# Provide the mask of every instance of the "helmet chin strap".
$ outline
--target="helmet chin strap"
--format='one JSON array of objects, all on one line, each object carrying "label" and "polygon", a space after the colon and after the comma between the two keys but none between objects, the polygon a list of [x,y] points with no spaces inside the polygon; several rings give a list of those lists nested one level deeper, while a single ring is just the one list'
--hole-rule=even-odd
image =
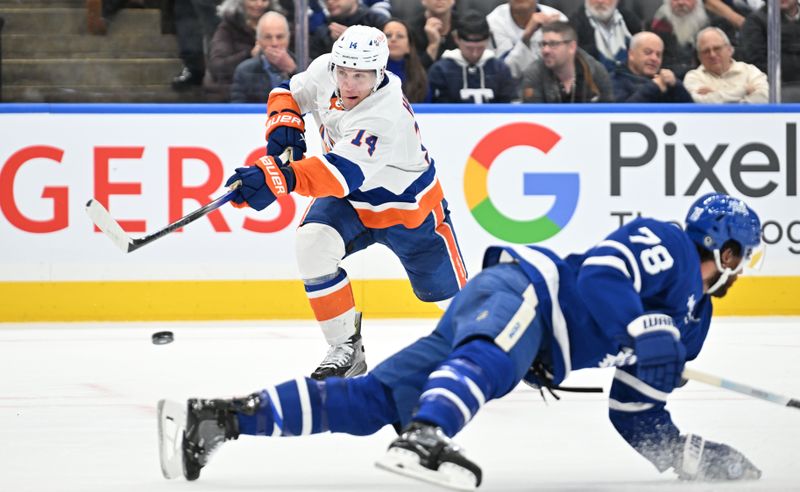
[{"label": "helmet chin strap", "polygon": [[722,266],[720,250],[718,249],[713,250],[713,251],[716,268],[721,274],[720,278],[711,286],[708,289],[706,293],[710,295],[717,291],[722,286],[726,284],[731,275],[741,272],[744,261],[743,260],[735,270],[727,267]]}]

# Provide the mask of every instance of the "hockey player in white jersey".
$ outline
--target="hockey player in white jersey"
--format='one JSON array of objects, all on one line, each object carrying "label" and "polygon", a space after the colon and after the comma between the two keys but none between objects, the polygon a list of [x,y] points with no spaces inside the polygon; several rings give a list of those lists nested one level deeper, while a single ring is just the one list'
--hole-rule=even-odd
[{"label": "hockey player in white jersey", "polygon": [[[378,29],[359,25],[349,27],[336,41],[331,53],[315,59],[306,70],[271,91],[268,101],[267,154],[252,166],[237,169],[226,185],[241,181],[240,194],[231,201],[236,206],[263,210],[280,195],[293,192],[314,198],[296,234],[297,262],[310,304],[331,349],[311,377],[322,379],[333,375],[350,377],[367,371],[360,331],[361,317],[356,311],[349,278],[340,265],[342,259],[375,243],[384,244],[397,255],[409,276],[415,295],[423,301],[445,303],[466,283],[466,272],[434,163],[422,143],[411,106],[403,96],[400,79],[385,70],[389,52],[385,35]],[[322,136],[323,155],[306,157],[304,114],[311,114]],[[278,156],[290,147],[294,162],[281,162]]]}]

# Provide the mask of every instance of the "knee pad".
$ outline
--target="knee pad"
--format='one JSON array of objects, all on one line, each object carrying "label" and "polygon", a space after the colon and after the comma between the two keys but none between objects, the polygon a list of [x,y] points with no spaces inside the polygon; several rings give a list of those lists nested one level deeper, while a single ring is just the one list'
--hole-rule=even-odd
[{"label": "knee pad", "polygon": [[344,241],[337,231],[332,227],[324,224],[316,223],[306,223],[298,229],[296,235],[296,255],[301,278],[306,281],[332,275],[337,273],[339,264],[345,255],[345,246]]}]

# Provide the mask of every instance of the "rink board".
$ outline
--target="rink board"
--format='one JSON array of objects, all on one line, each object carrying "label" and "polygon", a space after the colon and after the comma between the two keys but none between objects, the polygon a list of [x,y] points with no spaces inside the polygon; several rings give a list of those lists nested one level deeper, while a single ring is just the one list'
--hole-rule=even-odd
[{"label": "rink board", "polygon": [[[261,213],[226,207],[172,235],[127,255],[94,229],[82,209],[91,196],[105,203],[133,238],[153,232],[222,193],[222,183],[233,170],[263,152],[264,108],[259,105],[18,105],[0,106],[0,321],[278,319],[311,317],[295,265],[294,232],[310,200],[296,196]],[[718,305],[718,313],[747,315],[800,314],[795,292],[800,292],[800,202],[797,197],[797,124],[800,106],[605,105],[574,107],[526,105],[469,106],[415,105],[423,143],[435,161],[469,273],[477,273],[485,246],[506,242],[541,244],[564,254],[584,250],[624,222],[639,214],[681,223],[689,204],[699,195],[716,189],[744,198],[761,214],[768,251],[764,269],[755,276],[742,279],[730,298]],[[374,247],[343,261],[352,279],[358,308],[373,317],[438,316],[438,309],[415,300],[400,264],[384,247]],[[310,153],[319,152],[319,142],[314,131],[308,131]]]}]

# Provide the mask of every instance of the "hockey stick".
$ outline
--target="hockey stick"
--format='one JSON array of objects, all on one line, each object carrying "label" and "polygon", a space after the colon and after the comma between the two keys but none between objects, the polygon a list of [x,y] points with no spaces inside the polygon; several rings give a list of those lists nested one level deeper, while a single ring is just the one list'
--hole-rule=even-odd
[{"label": "hockey stick", "polygon": [[682,374],[683,378],[730,390],[736,392],[775,403],[783,406],[792,407],[800,409],[800,400],[784,396],[715,376],[692,369],[685,368]]},{"label": "hockey stick", "polygon": [[126,234],[117,221],[113,219],[107,209],[95,199],[90,199],[86,205],[86,211],[93,223],[125,253],[129,253],[166,235],[206,215],[231,200],[240,182],[236,181],[228,192],[206,205],[192,212],[178,220],[155,232],[140,238],[132,238]]},{"label": "hockey stick", "polygon": [[[178,220],[151,234],[138,238],[132,238],[128,236],[116,220],[110,214],[106,208],[95,199],[90,199],[86,205],[86,212],[94,224],[118,247],[125,253],[129,253],[166,235],[200,218],[217,209],[232,199],[237,188],[241,185],[241,181],[236,181],[229,187],[229,191],[206,205],[192,212]],[[279,158],[283,162],[291,162],[292,148],[286,148]]]}]

